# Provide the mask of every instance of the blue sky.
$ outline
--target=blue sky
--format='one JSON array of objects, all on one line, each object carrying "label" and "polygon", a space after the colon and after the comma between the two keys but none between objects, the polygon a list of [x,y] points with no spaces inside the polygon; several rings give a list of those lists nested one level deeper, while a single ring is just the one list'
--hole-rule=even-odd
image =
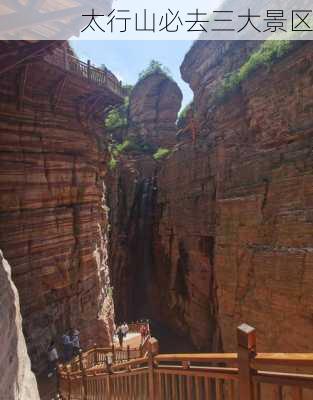
[{"label": "blue sky", "polygon": [[190,88],[181,78],[180,72],[179,68],[185,55],[191,46],[193,41],[135,41],[124,40],[126,41],[92,40],[73,40],[71,44],[79,57],[84,60],[90,59],[93,64],[98,65],[104,64],[120,79],[125,83],[130,84],[135,84],[141,71],[146,68],[152,59],[157,60],[170,69],[172,76],[182,90],[184,98],[183,105],[187,104],[192,100],[193,94]]}]

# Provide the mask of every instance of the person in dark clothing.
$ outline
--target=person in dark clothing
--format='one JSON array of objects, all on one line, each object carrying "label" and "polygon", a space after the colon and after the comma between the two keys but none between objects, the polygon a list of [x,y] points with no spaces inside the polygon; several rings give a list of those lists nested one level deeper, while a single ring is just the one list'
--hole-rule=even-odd
[{"label": "person in dark clothing", "polygon": [[64,362],[68,362],[72,359],[73,355],[73,343],[72,343],[68,334],[69,333],[67,333],[62,336],[63,354]]},{"label": "person in dark clothing", "polygon": [[73,356],[75,357],[79,354],[80,348],[80,337],[79,339],[80,332],[76,329],[74,329],[71,333],[71,337],[70,337],[72,345],[73,345]]},{"label": "person in dark clothing", "polygon": [[124,335],[122,327],[120,326],[118,329],[117,334],[119,341],[120,347],[123,347],[123,343]]},{"label": "person in dark clothing", "polygon": [[50,378],[55,373],[57,366],[59,358],[58,354],[54,341],[51,341],[51,342],[48,348],[48,359],[49,363],[48,368],[48,377]]}]

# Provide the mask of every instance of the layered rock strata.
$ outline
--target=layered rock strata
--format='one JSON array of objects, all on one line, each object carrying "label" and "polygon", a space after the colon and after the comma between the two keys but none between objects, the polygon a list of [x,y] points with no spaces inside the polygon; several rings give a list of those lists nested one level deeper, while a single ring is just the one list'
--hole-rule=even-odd
[{"label": "layered rock strata", "polygon": [[[222,102],[215,104],[208,100],[211,95],[208,91],[216,74],[219,80],[218,65],[224,72],[224,64],[219,64],[219,55],[226,44],[203,43],[195,45],[182,66],[183,75],[195,90],[195,103],[202,110],[199,135],[195,145],[185,143],[165,162],[158,175],[158,190],[157,207],[159,215],[156,231],[155,252],[163,255],[156,266],[155,299],[158,287],[167,288],[163,291],[162,316],[178,329],[188,330],[195,344],[227,351],[236,350],[236,326],[245,321],[258,330],[258,349],[265,351],[312,351],[310,337],[313,330],[311,289],[312,283],[313,226],[312,213],[313,208],[312,107],[312,44],[304,44],[268,68],[260,68],[241,84],[237,91]],[[217,48],[206,58],[213,45]],[[227,51],[223,58],[228,60]],[[194,53],[199,55],[195,62]]]},{"label": "layered rock strata", "polygon": [[113,321],[113,309],[107,260],[107,214],[104,179],[106,171],[106,148],[103,127],[103,109],[120,101],[114,94],[73,74],[46,62],[40,57],[18,65],[0,77],[0,244],[12,268],[12,275],[19,292],[23,319],[23,328],[34,369],[39,370],[45,365],[47,347],[51,339],[57,339],[69,328],[76,328],[81,332],[82,344],[86,346],[91,343],[108,343],[111,337]]},{"label": "layered rock strata", "polygon": [[[148,220],[143,218],[134,205],[134,200],[141,189],[136,189],[136,169],[129,169],[118,179],[112,208],[114,213],[119,210],[122,219],[114,218],[114,222],[123,236],[124,257],[128,263],[116,261],[114,268],[116,291],[127,286],[128,299],[138,292],[146,313],[176,334],[189,339],[198,350],[236,351],[236,327],[244,321],[257,328],[258,334],[258,349],[262,351],[311,351],[310,335],[313,329],[312,321],[311,270],[313,249],[312,232],[313,193],[312,122],[312,45],[308,43],[299,44],[283,57],[267,67],[260,67],[241,83],[235,91],[217,103],[215,93],[225,76],[240,67],[259,44],[251,42],[198,42],[189,51],[182,66],[182,75],[195,92],[194,105],[199,127],[195,143],[191,140],[184,140],[175,146],[173,153],[155,168],[153,175],[143,168],[140,175],[153,178],[153,196]],[[130,220],[132,225],[142,227],[145,220],[149,227],[149,246],[138,233],[127,228]],[[135,317],[132,299],[128,300],[120,315]],[[148,249],[151,263],[142,263],[142,253]],[[118,303],[125,297],[115,294]]]},{"label": "layered rock strata", "polygon": [[177,84],[172,79],[162,72],[155,72],[140,80],[134,88],[130,97],[129,116],[128,132],[135,135],[139,135],[151,145],[156,147],[171,148],[175,143],[175,123],[182,99],[182,94]]}]

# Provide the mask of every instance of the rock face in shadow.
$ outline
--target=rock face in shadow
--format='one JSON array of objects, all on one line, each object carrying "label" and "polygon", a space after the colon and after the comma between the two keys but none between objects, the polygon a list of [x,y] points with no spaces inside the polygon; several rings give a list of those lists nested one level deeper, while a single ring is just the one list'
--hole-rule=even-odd
[{"label": "rock face in shadow", "polygon": [[25,341],[22,330],[22,318],[20,312],[19,296],[16,288],[11,278],[11,269],[8,263],[4,258],[0,250],[0,316],[0,346],[1,350],[0,355],[0,399],[7,400],[40,400],[35,377],[31,370],[30,361],[27,351]]},{"label": "rock face in shadow", "polygon": [[47,348],[52,338],[57,340],[69,328],[77,328],[81,333],[82,345],[87,346],[96,343],[108,344],[111,338],[113,323],[113,308],[107,259],[107,212],[104,179],[106,171],[107,151],[103,126],[103,110],[106,106],[117,103],[117,99],[101,87],[91,84],[79,76],[64,71],[41,59],[37,59],[32,63],[19,66],[0,76],[0,188],[0,245],[12,268],[12,276],[19,292],[24,332],[33,366],[36,372],[45,366]]},{"label": "rock face in shadow", "polygon": [[154,271],[155,256],[153,246],[154,207],[157,194],[157,174],[159,163],[153,159],[153,153],[160,147],[171,149],[175,141],[176,128],[175,123],[181,105],[182,95],[178,85],[162,73],[155,73],[143,79],[136,85],[131,94],[128,127],[128,135],[140,138],[152,151],[135,151],[124,154],[120,157],[118,168],[110,174],[108,185],[110,189],[109,194],[111,232],[110,239],[110,260],[113,279],[115,307],[118,320],[128,320],[146,317],[152,318],[149,293]]},{"label": "rock face in shadow", "polygon": [[[269,68],[261,67],[242,83],[238,90],[218,104],[211,101],[215,78],[219,81],[226,71],[224,61],[228,65],[235,49],[229,53],[224,48],[228,44],[203,43],[194,46],[182,66],[183,75],[195,92],[195,103],[199,111],[200,129],[196,144],[182,144],[163,165],[158,174],[158,190],[154,244],[158,260],[156,265],[153,298],[159,300],[160,306],[155,312],[165,321],[178,331],[185,331],[199,347],[229,351],[236,350],[236,327],[243,321],[255,327],[258,333],[258,350],[263,351],[312,351],[310,338],[313,331],[312,316],[313,305],[312,290],[313,218],[313,168],[312,147],[313,143],[312,124],[313,107],[312,98],[312,43],[301,44]],[[217,57],[221,45],[223,57]]]}]

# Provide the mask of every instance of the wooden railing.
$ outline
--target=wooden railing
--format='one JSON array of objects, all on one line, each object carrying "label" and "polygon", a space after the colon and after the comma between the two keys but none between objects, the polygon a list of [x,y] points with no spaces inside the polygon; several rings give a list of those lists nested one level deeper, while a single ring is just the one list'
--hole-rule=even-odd
[{"label": "wooden railing", "polygon": [[102,86],[107,88],[116,94],[121,97],[125,97],[127,94],[120,81],[116,78],[114,74],[105,67],[101,69],[95,67],[91,65],[90,60],[86,63],[71,55],[66,49],[58,48],[45,56],[45,61],[73,74],[79,75],[83,79],[98,86]]},{"label": "wooden railing", "polygon": [[60,393],[63,399],[70,400],[100,400],[104,399],[119,400],[199,400],[207,399],[214,400],[306,400],[313,399],[313,354],[256,353],[256,339],[255,330],[247,325],[243,324],[238,329],[238,353],[206,354],[158,354],[158,341],[151,337],[148,342],[148,356],[135,359],[110,366],[86,369],[82,372],[59,371]]}]

